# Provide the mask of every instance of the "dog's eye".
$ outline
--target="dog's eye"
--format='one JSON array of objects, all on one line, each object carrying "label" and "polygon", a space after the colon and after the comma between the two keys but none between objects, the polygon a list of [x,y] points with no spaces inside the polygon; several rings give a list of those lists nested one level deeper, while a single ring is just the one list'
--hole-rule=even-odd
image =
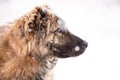
[{"label": "dog's eye", "polygon": [[64,33],[64,31],[60,29],[56,30],[60,33]]},{"label": "dog's eye", "polygon": [[58,32],[59,33],[64,33],[64,31],[58,28],[58,29],[55,30],[54,33]]}]

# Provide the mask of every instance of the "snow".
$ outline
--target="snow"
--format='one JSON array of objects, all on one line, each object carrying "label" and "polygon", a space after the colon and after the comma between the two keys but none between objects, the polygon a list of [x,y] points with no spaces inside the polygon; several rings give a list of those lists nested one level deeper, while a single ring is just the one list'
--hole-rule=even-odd
[{"label": "snow", "polygon": [[28,12],[37,5],[44,4],[48,4],[55,13],[59,16],[65,21],[66,21],[66,26],[68,26],[69,30],[70,31],[88,42],[88,47],[84,54],[80,56],[75,58],[63,59],[59,59],[57,64],[54,70],[55,74],[55,80],[120,80],[120,7],[119,0],[28,0],[13,0],[6,2],[2,2],[0,5],[0,24],[4,24],[6,22],[11,22],[20,17],[27,12]]}]

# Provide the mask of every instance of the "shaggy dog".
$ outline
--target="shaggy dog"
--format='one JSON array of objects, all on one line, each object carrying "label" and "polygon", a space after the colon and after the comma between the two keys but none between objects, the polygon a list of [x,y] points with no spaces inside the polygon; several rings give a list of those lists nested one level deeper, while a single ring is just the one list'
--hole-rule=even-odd
[{"label": "shaggy dog", "polygon": [[57,61],[57,58],[63,58],[74,57],[79,55],[83,53],[87,47],[87,42],[79,38],[71,33],[65,28],[65,22],[53,13],[50,10],[47,6],[42,6],[44,7],[37,7],[30,12],[20,18],[10,25],[9,25],[5,27],[0,27],[0,80],[52,80],[51,74],[49,74],[52,69],[55,65]]}]

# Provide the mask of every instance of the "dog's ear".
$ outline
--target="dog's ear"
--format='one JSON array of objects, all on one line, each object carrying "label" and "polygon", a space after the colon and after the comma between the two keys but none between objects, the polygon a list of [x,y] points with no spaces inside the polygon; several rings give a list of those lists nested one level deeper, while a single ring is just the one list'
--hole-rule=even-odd
[{"label": "dog's ear", "polygon": [[52,13],[50,12],[51,10],[47,7],[49,6],[44,6],[40,7],[37,7],[27,14],[22,17],[21,20],[22,24],[21,24],[23,27],[24,32],[27,38],[29,39],[37,37],[39,37],[43,34],[42,33],[48,34],[46,33],[49,32],[49,28],[51,25],[53,21],[51,17],[52,17]]},{"label": "dog's ear", "polygon": [[41,33],[45,32],[47,26],[49,26],[48,22],[48,18],[47,11],[43,11],[40,7],[37,7],[34,9],[29,13],[24,16],[23,17],[22,21],[23,20],[22,22],[24,27],[23,26],[25,34],[28,39],[30,39],[36,37],[36,36],[39,37],[42,35]]},{"label": "dog's ear", "polygon": [[41,31],[40,18],[40,14],[31,14],[28,18],[28,20],[25,24],[24,29],[25,27],[25,32],[29,39],[30,38],[34,38],[34,37],[36,33],[36,32],[40,31],[39,32]]}]

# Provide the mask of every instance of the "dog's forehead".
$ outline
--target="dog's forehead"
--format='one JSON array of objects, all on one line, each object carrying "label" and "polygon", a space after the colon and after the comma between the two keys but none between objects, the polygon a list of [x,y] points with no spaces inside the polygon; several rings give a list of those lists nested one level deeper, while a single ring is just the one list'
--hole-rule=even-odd
[{"label": "dog's forehead", "polygon": [[[45,17],[51,17],[50,22],[53,21],[55,21],[57,23],[57,27],[62,31],[64,32],[68,30],[67,29],[65,21],[59,17],[54,13],[53,12],[47,5],[43,5],[43,6],[36,8],[37,9],[41,9],[43,13],[47,13],[47,16]],[[38,11],[39,11],[40,10],[38,10]]]},{"label": "dog's forehead", "polygon": [[66,24],[64,20],[54,14],[50,8],[46,5],[42,6],[41,8],[43,12],[47,12],[52,15],[52,16],[57,18],[57,24],[59,29],[64,32],[65,31],[67,30]]},{"label": "dog's forehead", "polygon": [[57,21],[58,27],[59,29],[63,31],[67,31],[67,29],[65,21],[60,18],[59,17]]}]

